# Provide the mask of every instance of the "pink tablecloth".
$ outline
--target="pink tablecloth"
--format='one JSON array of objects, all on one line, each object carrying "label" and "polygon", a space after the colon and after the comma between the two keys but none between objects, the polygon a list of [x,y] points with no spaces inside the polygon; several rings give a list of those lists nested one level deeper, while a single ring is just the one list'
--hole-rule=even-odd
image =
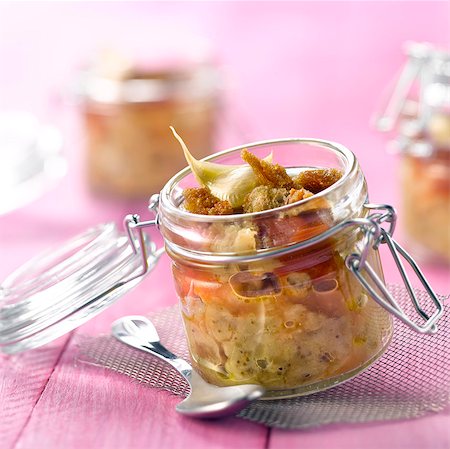
[{"label": "pink tablecloth", "polygon": [[[3,62],[0,74],[0,109],[27,109],[60,126],[65,134],[65,147],[70,163],[69,174],[54,191],[30,205],[0,218],[0,280],[35,253],[101,221],[120,221],[126,213],[145,210],[145,205],[103,201],[90,196],[84,184],[82,159],[83,143],[75,106],[60,93],[68,91],[77,66],[101,46],[120,43],[138,49],[165,36],[196,35],[208,38],[222,66],[227,85],[225,110],[215,150],[247,141],[294,136],[317,137],[342,142],[356,153],[368,180],[372,201],[399,205],[395,158],[385,152],[386,138],[372,130],[368,123],[383,90],[404,61],[401,48],[405,40],[425,41],[449,46],[449,2],[352,2],[144,3],[18,4],[0,3],[0,57]],[[299,432],[272,430],[236,419],[208,423],[186,420],[173,412],[177,398],[130,383],[117,375],[74,365],[75,350],[72,336],[67,336],[40,350],[14,357],[0,356],[0,448],[94,448],[203,447],[282,448],[286,447],[375,448],[448,448],[450,444],[450,416],[448,411],[411,421],[352,426],[338,426]],[[163,258],[153,274],[117,304],[75,332],[82,334],[108,332],[111,321],[124,314],[145,313],[176,302],[167,256]],[[450,293],[449,269],[425,264],[422,269],[440,294]],[[391,283],[400,280],[391,261],[385,260],[386,276]],[[401,228],[396,236],[402,240]]]}]

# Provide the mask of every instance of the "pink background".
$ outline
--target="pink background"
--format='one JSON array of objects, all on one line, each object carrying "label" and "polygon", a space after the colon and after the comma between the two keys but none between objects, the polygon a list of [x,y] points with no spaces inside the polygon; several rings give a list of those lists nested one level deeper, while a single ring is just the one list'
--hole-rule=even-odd
[{"label": "pink background", "polygon": [[[83,137],[71,94],[80,65],[106,46],[121,46],[141,53],[160,44],[196,38],[207,39],[222,69],[225,82],[225,106],[215,150],[251,141],[290,136],[323,138],[343,143],[356,154],[368,179],[371,201],[399,205],[396,175],[397,159],[385,151],[388,138],[371,129],[369,120],[379,105],[384,90],[404,62],[402,44],[407,40],[426,41],[449,48],[450,40],[450,2],[148,2],[0,3],[0,110],[26,109],[59,126],[65,134],[65,151],[70,161],[69,174],[57,188],[29,206],[0,217],[0,280],[34,254],[101,221],[120,221],[126,213],[145,210],[145,204],[105,201],[89,196],[83,178]],[[0,448],[89,447],[95,448],[140,447],[228,447],[282,448],[288,446],[314,448],[325,444],[329,447],[447,448],[450,444],[450,415],[442,413],[411,422],[332,427],[304,432],[268,431],[262,427],[232,419],[219,423],[205,424],[183,420],[172,411],[177,399],[129,383],[127,379],[74,366],[72,361],[76,350],[70,335],[42,350],[12,358],[0,356]],[[166,256],[155,270],[134,292],[76,332],[96,334],[107,331],[112,320],[127,313],[145,313],[176,302]],[[440,294],[450,293],[449,268],[423,264],[423,270]],[[392,262],[384,261],[387,280],[398,281]],[[395,236],[402,242],[401,227]]]}]

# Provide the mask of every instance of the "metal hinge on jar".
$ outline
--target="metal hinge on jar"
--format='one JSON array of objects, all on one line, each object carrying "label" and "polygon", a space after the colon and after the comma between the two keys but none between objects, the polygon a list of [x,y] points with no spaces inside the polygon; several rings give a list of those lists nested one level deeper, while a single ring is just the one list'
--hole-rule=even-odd
[{"label": "metal hinge on jar", "polygon": [[[392,237],[396,221],[396,214],[394,209],[387,205],[365,204],[365,208],[375,211],[365,219],[351,220],[359,225],[364,235],[364,242],[360,252],[350,254],[346,259],[346,265],[376,302],[414,330],[421,333],[433,333],[437,331],[436,323],[443,312],[443,305],[434,292],[414,259]],[[424,323],[419,324],[410,319],[407,314],[386,287],[383,281],[367,261],[367,256],[370,249],[377,250],[382,243],[387,245],[398,269],[416,312],[423,318]],[[402,258],[409,264],[432,301],[436,308],[433,314],[429,314],[422,308],[403,264]],[[389,223],[389,230],[384,229],[380,224]],[[374,285],[369,284],[368,279],[372,281]]]},{"label": "metal hinge on jar", "polygon": [[[143,232],[143,228],[157,226],[158,217],[157,212],[159,201],[159,194],[155,194],[151,196],[148,207],[149,211],[155,214],[155,219],[146,221],[140,221],[140,216],[136,214],[130,214],[125,217],[123,222],[127,233],[130,244],[135,254],[141,253],[142,267],[142,272],[131,279],[127,280],[127,282],[144,275],[148,272],[150,268],[148,262],[147,246],[145,243],[145,236]],[[153,250],[153,255],[157,261],[164,251],[164,248],[163,248]]]}]

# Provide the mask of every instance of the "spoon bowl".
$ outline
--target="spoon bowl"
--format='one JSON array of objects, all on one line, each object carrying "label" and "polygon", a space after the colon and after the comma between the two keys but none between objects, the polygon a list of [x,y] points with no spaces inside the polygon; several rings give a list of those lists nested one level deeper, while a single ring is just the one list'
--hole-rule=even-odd
[{"label": "spoon bowl", "polygon": [[262,386],[254,384],[239,385],[224,387],[219,387],[206,382],[191,366],[188,362],[178,357],[162,345],[157,332],[151,321],[142,316],[128,316],[115,321],[112,326],[112,333],[114,337],[123,343],[156,356],[176,369],[186,380],[190,386],[190,394],[175,407],[179,413],[196,418],[217,418],[232,415],[244,408],[251,402],[263,396],[265,390]]}]

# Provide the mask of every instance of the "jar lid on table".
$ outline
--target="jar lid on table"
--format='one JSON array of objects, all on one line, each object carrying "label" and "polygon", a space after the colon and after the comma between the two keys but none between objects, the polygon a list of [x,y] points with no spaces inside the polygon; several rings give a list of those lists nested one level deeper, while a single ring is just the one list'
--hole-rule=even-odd
[{"label": "jar lid on table", "polygon": [[127,235],[118,231],[114,223],[108,223],[90,229],[59,246],[31,259],[8,277],[0,286],[0,350],[6,353],[17,353],[43,345],[69,332],[98,314],[134,287],[143,279],[143,275],[154,267],[161,253],[155,250],[153,243],[143,236],[139,244],[146,250],[146,261],[142,260],[140,253],[134,251]]}]

